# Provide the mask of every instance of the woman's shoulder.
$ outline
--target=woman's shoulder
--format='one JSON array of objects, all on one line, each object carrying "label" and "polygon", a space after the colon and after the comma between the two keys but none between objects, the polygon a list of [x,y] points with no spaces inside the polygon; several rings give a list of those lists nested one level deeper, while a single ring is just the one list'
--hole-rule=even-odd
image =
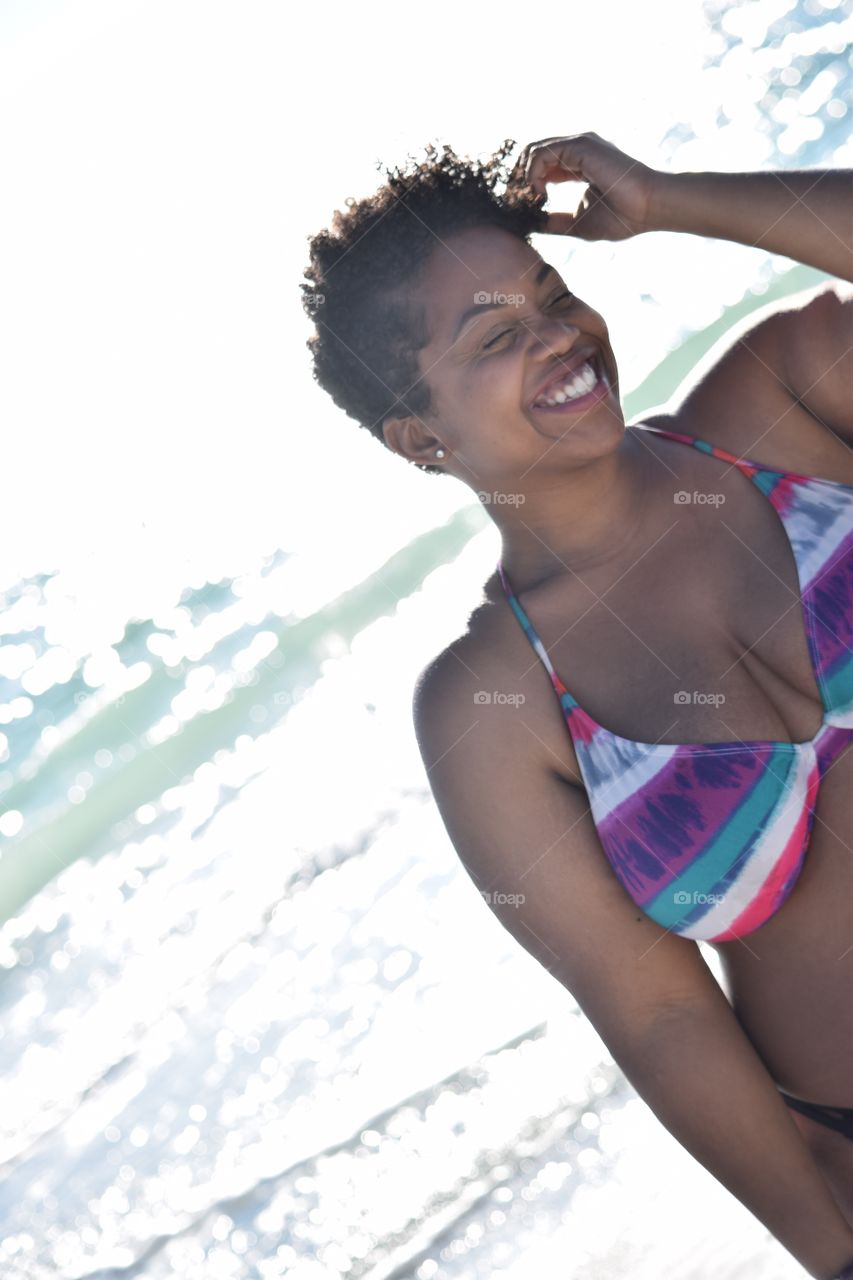
[{"label": "woman's shoulder", "polygon": [[509,654],[507,618],[508,608],[498,574],[496,569],[481,587],[479,599],[474,600],[464,629],[431,658],[421,670],[416,680],[415,695],[430,708],[435,710],[441,705],[452,706],[468,693],[475,694],[481,685],[506,675]]},{"label": "woman's shoulder", "polygon": [[[555,692],[536,655],[532,652],[505,595],[496,569],[482,586],[479,600],[474,601],[465,630],[429,661],[416,678],[412,707],[416,732],[425,758],[453,750],[458,760],[471,755],[472,750],[479,758],[478,768],[497,754],[523,755],[526,762],[575,786],[583,785],[573,745]],[[455,752],[464,739],[465,750]]]},{"label": "woman's shoulder", "polygon": [[850,483],[853,458],[850,448],[826,421],[815,415],[797,395],[784,375],[786,349],[794,350],[813,313],[825,306],[828,290],[813,288],[747,315],[730,328],[691,366],[668,402],[641,416],[631,426],[647,423],[675,431],[776,469],[792,471]]}]

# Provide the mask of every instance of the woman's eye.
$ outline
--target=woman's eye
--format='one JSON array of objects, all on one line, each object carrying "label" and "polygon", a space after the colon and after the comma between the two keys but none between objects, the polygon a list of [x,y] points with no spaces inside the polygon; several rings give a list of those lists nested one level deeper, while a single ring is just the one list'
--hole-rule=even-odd
[{"label": "woman's eye", "polygon": [[[512,329],[503,331],[487,342],[483,344],[483,350],[488,350],[497,344],[502,338],[508,334],[512,334]],[[567,299],[572,301],[575,297],[572,293],[567,291],[553,299],[549,306],[554,306],[558,303]]]},{"label": "woman's eye", "polygon": [[495,345],[502,337],[509,333],[512,333],[512,330],[507,330],[502,332],[488,342],[483,344],[483,350],[488,349]]}]

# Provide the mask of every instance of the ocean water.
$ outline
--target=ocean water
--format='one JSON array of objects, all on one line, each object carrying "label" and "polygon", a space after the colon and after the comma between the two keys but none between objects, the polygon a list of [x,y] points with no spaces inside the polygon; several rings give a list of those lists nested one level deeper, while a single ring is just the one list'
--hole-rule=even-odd
[{"label": "ocean water", "polygon": [[[765,1230],[666,1133],[632,1089],[570,996],[501,929],[460,866],[432,802],[410,723],[411,690],[419,670],[459,629],[499,553],[495,530],[470,496],[424,477],[421,508],[395,508],[354,537],[350,555],[334,541],[273,543],[266,525],[235,548],[224,535],[206,573],[154,537],[120,545],[121,579],[70,547],[19,575],[6,552],[0,618],[0,1270],[2,1280],[158,1280],[169,1277],[287,1280],[506,1278],[794,1277],[802,1273]],[[733,147],[757,167],[850,166],[851,8],[837,2],[707,2],[703,9],[702,78],[657,139],[673,168],[723,167]],[[590,246],[577,275],[607,297],[602,266],[624,264],[623,299],[610,327],[617,353],[625,349],[626,416],[666,402],[701,354],[742,314],[826,278],[819,273],[740,246],[661,236],[647,243]],[[628,340],[644,316],[657,347],[637,353]],[[87,605],[97,593],[107,601],[96,616]]]}]

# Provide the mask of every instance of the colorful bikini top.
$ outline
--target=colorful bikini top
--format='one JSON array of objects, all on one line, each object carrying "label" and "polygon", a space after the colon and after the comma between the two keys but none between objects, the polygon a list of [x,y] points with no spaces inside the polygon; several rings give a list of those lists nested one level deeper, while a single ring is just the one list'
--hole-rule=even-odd
[{"label": "colorful bikini top", "polygon": [[634,902],[659,925],[691,939],[718,942],[745,937],[771,918],[793,890],[808,850],[821,778],[842,749],[853,739],[853,486],[762,466],[685,434],[643,424],[635,424],[735,464],[769,499],[782,521],[796,563],[809,651],[824,710],[822,725],[808,742],[738,741],[669,745],[632,741],[607,730],[582,709],[562,682],[534,628],[511,588],[500,560],[497,567],[509,603],[550,676],[571,735],[597,833],[610,866]]}]

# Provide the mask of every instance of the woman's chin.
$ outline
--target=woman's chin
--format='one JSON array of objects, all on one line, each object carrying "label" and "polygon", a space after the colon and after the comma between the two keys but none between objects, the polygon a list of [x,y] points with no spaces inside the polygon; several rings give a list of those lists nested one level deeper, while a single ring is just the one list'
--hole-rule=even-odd
[{"label": "woman's chin", "polygon": [[612,439],[615,431],[620,437],[626,426],[620,402],[611,391],[606,397],[573,410],[567,406],[558,406],[553,409],[531,409],[530,413],[536,432],[551,440],[568,439],[572,437],[579,437],[585,440]]}]

